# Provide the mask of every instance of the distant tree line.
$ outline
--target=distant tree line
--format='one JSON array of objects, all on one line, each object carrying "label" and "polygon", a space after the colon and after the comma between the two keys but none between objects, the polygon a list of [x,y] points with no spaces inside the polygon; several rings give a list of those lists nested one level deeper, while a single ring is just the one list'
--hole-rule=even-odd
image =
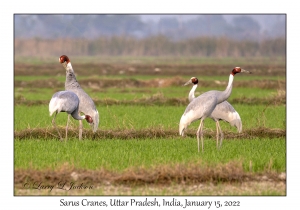
[{"label": "distant tree line", "polygon": [[115,15],[101,14],[68,14],[64,15],[54,14],[34,14],[30,15],[16,14],[14,17],[14,30],[15,38],[32,38],[34,37],[52,39],[63,38],[73,38],[96,39],[100,36],[132,36],[136,38],[143,38],[161,35],[166,36],[174,40],[180,40],[202,36],[218,37],[222,36],[240,40],[262,40],[268,38],[285,37],[286,25],[286,16],[281,14],[265,15],[232,15],[232,21],[226,20],[225,15],[212,14],[192,15],[193,19],[187,19],[188,15],[178,15],[172,16],[162,15],[158,21],[151,20],[151,15],[146,16],[150,19],[146,21],[142,19],[142,15],[135,15],[119,14]]},{"label": "distant tree line", "polygon": [[204,56],[227,57],[267,56],[286,56],[286,42],[285,38],[279,38],[267,39],[262,41],[246,40],[235,40],[224,37],[199,37],[176,41],[172,40],[168,37],[159,35],[140,39],[128,36],[116,36],[102,37],[93,40],[78,38],[54,39],[42,39],[38,38],[20,39],[19,38],[15,39],[14,48],[15,56],[46,56],[56,56],[62,54],[69,54],[79,56]]}]

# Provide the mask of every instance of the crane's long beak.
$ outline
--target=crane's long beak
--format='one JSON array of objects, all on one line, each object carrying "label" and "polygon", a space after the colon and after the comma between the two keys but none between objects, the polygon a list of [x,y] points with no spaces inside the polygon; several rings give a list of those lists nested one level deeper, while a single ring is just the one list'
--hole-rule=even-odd
[{"label": "crane's long beak", "polygon": [[190,80],[183,85],[184,86],[191,84],[193,82]]},{"label": "crane's long beak", "polygon": [[251,74],[253,73],[249,71],[244,69],[241,69],[241,73],[246,73]]}]

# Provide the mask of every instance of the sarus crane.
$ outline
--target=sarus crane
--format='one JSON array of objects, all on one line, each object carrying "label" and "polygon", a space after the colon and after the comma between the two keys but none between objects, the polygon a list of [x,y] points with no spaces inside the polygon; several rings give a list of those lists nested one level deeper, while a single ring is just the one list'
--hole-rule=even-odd
[{"label": "sarus crane", "polygon": [[195,121],[200,119],[200,124],[197,131],[197,135],[198,153],[200,150],[200,141],[199,137],[201,138],[202,152],[204,151],[203,138],[203,122],[206,118],[210,116],[217,104],[221,103],[229,98],[232,91],[232,87],[234,76],[238,73],[252,73],[239,67],[235,67],[231,72],[229,76],[229,81],[227,86],[225,90],[223,91],[212,90],[204,93],[192,100],[187,107],[180,120],[179,129],[179,134],[183,136],[184,132],[191,123]]},{"label": "sarus crane", "polygon": [[[237,128],[238,132],[241,133],[242,131],[242,122],[239,114],[228,101],[224,101],[218,104],[217,104],[215,108],[209,117],[210,118],[216,122],[216,127],[217,135],[216,133],[217,143],[217,148],[221,149],[222,141],[224,137],[224,136],[220,126],[219,121],[222,120]],[[189,101],[190,102],[195,99],[195,91],[198,85],[199,80],[195,77],[192,77],[189,81],[184,84],[184,86],[188,85],[193,84],[192,88],[189,93],[188,99]],[[220,145],[218,145],[218,141],[220,137]]]},{"label": "sarus crane", "polygon": [[[86,92],[82,89],[77,80],[72,66],[70,60],[67,55],[63,55],[59,57],[59,61],[63,66],[66,70],[66,74],[65,89],[66,90],[74,92],[78,97],[79,99],[79,107],[78,111],[90,116],[91,117],[93,121],[93,122],[89,124],[92,126],[93,132],[96,132],[98,128],[99,120],[99,114],[94,103],[94,102]],[[82,137],[82,120],[79,120],[79,138],[81,141]],[[67,132],[68,127],[68,123],[67,122],[66,131]],[[70,115],[68,115],[68,120],[69,122]]]},{"label": "sarus crane", "polygon": [[[85,119],[89,123],[93,123],[93,119],[88,115],[86,115],[80,116],[78,111],[79,105],[79,99],[77,95],[73,92],[69,91],[60,91],[55,93],[54,93],[50,101],[49,106],[49,112],[51,117],[54,112],[55,112],[55,114],[52,121],[53,126],[55,127],[59,135],[61,140],[63,140],[61,135],[58,129],[57,128],[55,121],[56,115],[61,112],[66,112],[70,115],[75,119],[77,120],[81,120]],[[67,132],[66,134],[66,141],[67,139]]]}]

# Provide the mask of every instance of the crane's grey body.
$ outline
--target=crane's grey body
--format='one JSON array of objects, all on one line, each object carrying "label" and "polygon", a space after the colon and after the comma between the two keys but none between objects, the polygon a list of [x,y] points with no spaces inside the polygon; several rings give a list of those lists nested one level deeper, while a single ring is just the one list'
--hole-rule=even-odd
[{"label": "crane's grey body", "polygon": [[236,127],[239,133],[243,132],[242,131],[242,122],[239,114],[238,113],[229,102],[225,101],[217,105],[211,114],[210,117],[212,119],[216,122],[222,120],[228,123],[232,126]]},{"label": "crane's grey body", "polygon": [[[93,101],[89,96],[81,87],[76,78],[75,73],[73,69],[70,61],[68,57],[64,55],[59,58],[60,64],[61,62],[66,70],[66,73],[65,90],[71,91],[75,93],[78,97],[80,102],[79,103],[78,111],[90,116],[93,120],[93,122],[89,124],[92,126],[92,127],[94,133],[98,129],[99,121],[99,114]],[[79,121],[79,139],[83,138],[82,137],[82,121]]]},{"label": "crane's grey body", "polygon": [[79,116],[78,111],[79,100],[78,96],[74,93],[70,91],[58,91],[60,92],[56,92],[52,97],[49,104],[49,109],[50,115],[51,117],[54,112],[60,113],[58,112],[66,112],[71,115],[74,119],[81,120],[83,119]]},{"label": "crane's grey body", "polygon": [[[236,127],[239,133],[243,132],[242,131],[242,122],[239,114],[228,101],[224,101],[218,104],[217,104],[215,108],[209,117],[210,118],[212,119],[218,124],[217,120],[218,121],[222,120],[228,123],[232,126]],[[192,77],[188,82],[183,85],[193,84],[193,86],[190,92],[188,97],[189,101],[190,102],[195,99],[195,91],[198,85],[198,79],[194,77]],[[196,80],[195,81],[195,82],[192,81]],[[222,136],[222,131],[221,134]]]},{"label": "crane's grey body", "polygon": [[80,101],[78,109],[80,113],[81,112],[92,117],[94,121],[93,130],[95,132],[97,130],[99,121],[99,115],[95,105],[93,101],[89,96],[80,86],[76,79],[74,72],[72,73],[67,73],[67,75],[65,85],[65,90],[71,91],[75,93],[78,97]]},{"label": "crane's grey body", "polygon": [[208,116],[209,118],[217,105],[223,102],[228,99],[231,93],[232,89],[232,85],[235,74],[243,72],[250,73],[249,71],[244,70],[239,67],[235,67],[232,71],[229,77],[229,81],[227,86],[225,90],[223,91],[212,90],[204,93],[199,96],[191,101],[187,107],[180,120],[179,129],[179,134],[183,136],[184,132],[191,123],[195,121],[200,119],[200,124],[197,131],[198,153],[200,150],[199,136],[201,137],[202,149],[203,152],[203,122]]},{"label": "crane's grey body", "polygon": [[[193,122],[200,119],[204,119],[210,116],[213,111],[218,103],[217,97],[218,93],[215,91],[211,91],[204,93],[191,101],[185,110],[184,114],[183,114],[181,119],[180,122],[181,128],[180,126],[180,131],[184,128],[185,128]],[[181,131],[180,134],[182,134]]]},{"label": "crane's grey body", "polygon": [[[81,120],[85,119],[85,116],[80,116],[78,111],[79,103],[79,99],[77,95],[73,92],[69,91],[59,91],[54,94],[51,99],[49,105],[49,112],[51,117],[54,112],[55,114],[55,115],[52,121],[53,126],[55,127],[61,139],[62,141],[62,139],[61,135],[56,126],[55,121],[56,115],[61,112],[65,112],[72,116],[73,118],[77,120]],[[67,128],[66,130],[66,140],[67,138]]]},{"label": "crane's grey body", "polygon": [[[218,104],[217,104],[215,108],[210,115],[209,118],[213,119],[216,123],[216,138],[217,148],[221,148],[222,143],[224,136],[223,131],[222,133],[221,127],[219,121],[222,120],[226,122],[230,123],[231,126],[233,126],[237,127],[239,134],[242,130],[242,123],[241,119],[239,115],[228,101],[224,101]],[[198,80],[196,77],[192,77],[189,81],[184,84],[184,86],[186,85],[193,84],[193,86],[189,94],[188,98],[190,102],[194,100],[195,98],[195,91],[198,85]],[[218,144],[219,140],[220,138],[220,145]]]}]

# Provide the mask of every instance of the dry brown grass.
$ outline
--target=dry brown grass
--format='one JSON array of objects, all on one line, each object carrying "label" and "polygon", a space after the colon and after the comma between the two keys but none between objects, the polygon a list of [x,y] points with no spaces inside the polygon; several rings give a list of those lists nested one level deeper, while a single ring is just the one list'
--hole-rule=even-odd
[{"label": "dry brown grass", "polygon": [[[126,92],[127,88],[141,88],[139,87],[147,88],[158,87],[181,86],[186,82],[182,77],[173,77],[164,79],[160,78],[148,80],[126,79],[83,79],[79,82],[83,88],[89,88],[93,91],[105,91],[106,88],[117,87],[120,92]],[[241,97],[232,99],[233,103],[249,104],[280,105],[286,104],[286,100],[285,81],[261,80],[263,81],[238,81],[234,83],[236,87],[258,87],[264,89],[277,89],[277,93],[272,96],[263,98],[253,97]],[[188,100],[185,98],[170,98],[166,97],[161,93],[157,93],[148,97],[144,97],[132,100],[119,100],[107,98],[102,100],[98,99],[94,99],[95,105],[113,105],[117,104],[132,105],[184,105],[188,104]],[[64,83],[53,79],[47,80],[21,81],[16,80],[14,84],[15,88],[30,88],[34,89],[43,88],[50,88],[58,91],[57,87],[64,87]],[[17,95],[13,103],[16,105],[46,105],[50,102],[47,100],[27,100],[23,95]],[[213,83],[209,81],[200,81],[201,87],[223,87],[227,84],[217,81]],[[137,90],[141,92],[143,91],[149,92],[147,89],[143,90]]]},{"label": "dry brown grass", "polygon": [[[159,87],[182,86],[187,80],[183,78],[178,76],[174,76],[169,78],[159,78],[147,80],[129,79],[97,79],[93,78],[83,79],[80,80],[80,85],[84,88],[89,88],[97,90],[102,90],[106,88],[117,87],[120,89],[127,88],[144,88]],[[276,81],[272,80],[255,80],[253,81],[235,81],[234,84],[235,87],[254,87],[264,89],[279,89],[285,91],[286,81],[284,80],[280,80]],[[64,83],[52,78],[45,80],[21,81],[18,80],[14,81],[14,88],[49,88],[64,87]],[[227,83],[226,81],[222,82],[218,81],[213,82],[209,81],[205,81],[198,78],[201,87],[226,87]],[[194,73],[190,75],[195,75]]]},{"label": "dry brown grass", "polygon": [[275,96],[263,98],[253,97],[247,97],[243,96],[239,98],[230,99],[232,100],[230,101],[234,104],[254,105],[259,105],[257,104],[266,105],[286,105],[286,95],[275,95]]},{"label": "dry brown grass", "polygon": [[[237,64],[218,64],[220,63],[212,64],[157,64],[153,63],[149,64],[113,63],[114,64],[98,63],[91,63],[87,64],[77,63],[73,66],[77,75],[82,76],[89,76],[96,75],[100,76],[113,75],[118,75],[122,74],[127,75],[155,75],[158,77],[161,75],[175,76],[182,75],[198,76],[200,80],[202,76],[213,76],[228,75],[230,71]],[[65,75],[65,69],[57,62],[53,62],[53,64],[33,64],[15,63],[14,68],[14,76],[20,76],[32,75],[39,76],[54,76]],[[265,65],[252,63],[243,65],[243,69],[251,70],[255,75],[276,76],[280,76],[285,77],[286,75],[285,64],[267,64]]]},{"label": "dry brown grass", "polygon": [[[211,166],[207,166],[199,162],[190,164],[162,165],[147,169],[143,168],[134,168],[128,169],[122,172],[115,172],[104,169],[93,170],[77,169],[67,163],[54,170],[48,169],[43,170],[27,169],[15,169],[14,178],[15,192],[17,195],[32,194],[41,194],[43,190],[31,189],[24,189],[24,183],[41,183],[44,185],[51,185],[56,186],[60,182],[66,182],[65,189],[69,189],[72,181],[78,185],[82,184],[88,186],[92,186],[94,190],[72,190],[68,192],[57,189],[50,193],[44,190],[46,194],[83,194],[120,195],[162,195],[192,195],[196,194],[219,195],[260,194],[260,191],[267,191],[272,189],[281,195],[285,194],[286,177],[285,173],[278,173],[270,171],[262,173],[253,173],[244,171],[241,163],[233,162]],[[223,188],[217,193],[212,189]],[[274,189],[275,186],[280,186],[280,189]],[[180,193],[179,189],[183,190]]]},{"label": "dry brown grass", "polygon": [[[178,138],[178,129],[149,128],[145,129],[136,130],[134,129],[126,129],[104,130],[98,130],[95,134],[90,130],[84,130],[83,134],[83,138],[98,140],[107,139],[136,139],[159,138]],[[277,138],[286,137],[286,130],[280,129],[274,129],[262,127],[257,127],[259,128],[243,130],[243,132],[239,133],[228,131],[224,131],[224,137],[229,140],[242,139],[268,138]],[[32,128],[19,131],[14,131],[14,138],[19,140],[35,138],[33,139],[49,139],[55,137],[57,133],[54,128]],[[68,138],[77,138],[78,134],[78,129],[72,128],[68,128]],[[214,130],[209,130],[209,129],[205,131],[205,137],[212,138],[214,139],[216,134]],[[186,133],[186,135],[191,137],[195,137],[196,130],[189,129]],[[65,128],[59,128],[61,133],[65,133]]]},{"label": "dry brown grass", "polygon": [[45,182],[49,184],[54,184],[62,180],[99,184],[103,183],[135,185],[146,184],[169,184],[173,183],[182,184],[190,184],[206,182],[211,182],[215,183],[252,181],[285,181],[286,177],[281,173],[270,171],[266,171],[262,173],[245,172],[241,163],[237,162],[231,162],[223,164],[211,165],[206,165],[200,162],[197,163],[167,165],[162,165],[149,168],[129,168],[122,172],[110,171],[104,169],[92,170],[75,168],[71,164],[66,163],[55,169],[46,169],[42,170],[30,169],[15,169],[14,178],[14,183],[18,185],[31,180]]},{"label": "dry brown grass", "polygon": [[[118,100],[109,98],[103,99],[94,99],[94,103],[98,106],[115,105],[128,105],[132,106],[139,105],[161,105],[176,106],[185,105],[189,103],[187,98],[168,98],[163,96],[165,95],[159,93],[149,96],[140,98],[132,100]],[[231,99],[231,103],[235,104],[254,105],[286,105],[286,95],[278,95],[270,97],[265,98],[251,97],[243,97]],[[50,100],[28,100],[22,95],[15,96],[14,105],[24,105],[28,106],[41,105],[48,105]]]}]

